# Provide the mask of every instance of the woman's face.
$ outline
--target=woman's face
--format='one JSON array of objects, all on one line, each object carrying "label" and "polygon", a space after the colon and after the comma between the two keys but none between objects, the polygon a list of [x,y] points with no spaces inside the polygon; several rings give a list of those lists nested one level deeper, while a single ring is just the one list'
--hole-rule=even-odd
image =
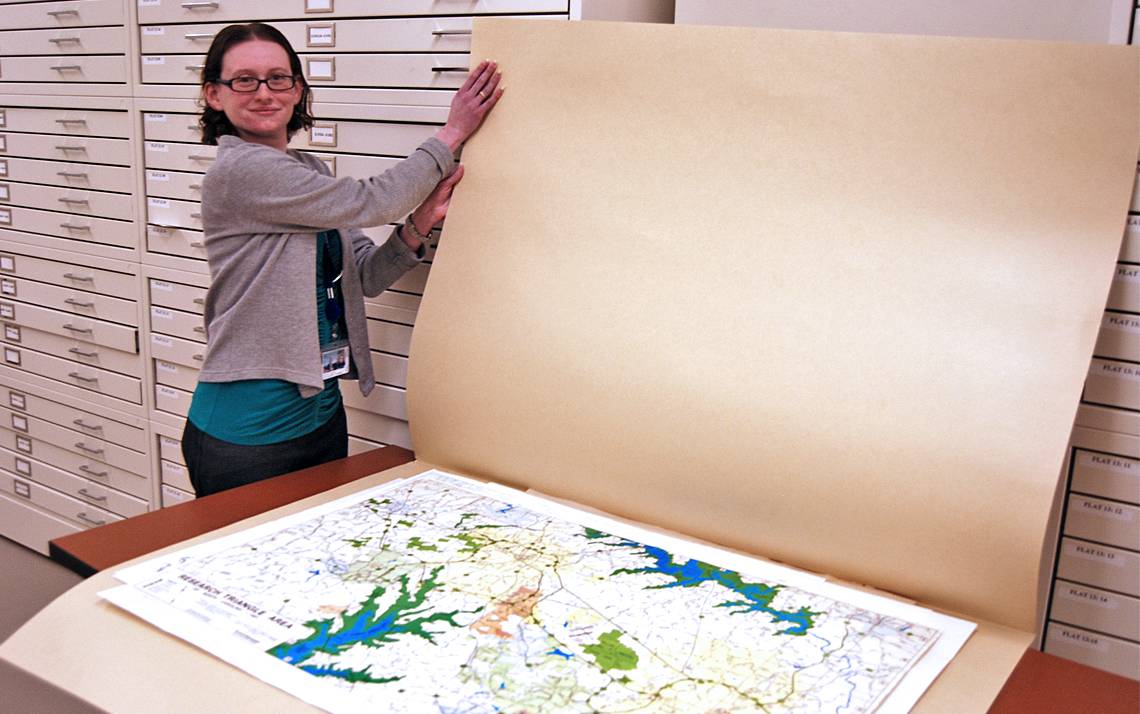
[{"label": "woman's face", "polygon": [[[265,83],[260,84],[255,93],[239,93],[224,85],[210,83],[205,86],[205,99],[211,108],[224,112],[242,139],[284,150],[288,143],[287,127],[302,93],[302,87],[299,81],[291,90],[271,91]],[[263,79],[275,75],[293,75],[286,50],[275,42],[253,39],[230,47],[222,58],[221,80],[230,80],[243,75]]]}]

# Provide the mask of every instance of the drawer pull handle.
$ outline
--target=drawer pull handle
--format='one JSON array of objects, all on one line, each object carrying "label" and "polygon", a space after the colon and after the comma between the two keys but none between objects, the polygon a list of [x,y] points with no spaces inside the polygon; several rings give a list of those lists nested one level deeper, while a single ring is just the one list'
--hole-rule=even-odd
[{"label": "drawer pull handle", "polygon": [[102,431],[103,427],[101,424],[91,425],[88,424],[81,419],[74,419],[73,424],[80,427],[84,429],[95,431]]},{"label": "drawer pull handle", "polygon": [[201,219],[203,215],[199,212],[192,212],[190,215],[191,218],[196,219]]},{"label": "drawer pull handle", "polygon": [[73,332],[87,334],[93,334],[93,330],[90,328],[84,328],[76,327],[70,324],[65,324],[61,327],[64,329]]},{"label": "drawer pull handle", "polygon": [[77,514],[77,519],[89,524],[93,526],[102,526],[107,522],[104,520],[94,520],[88,517],[85,512]]},{"label": "drawer pull handle", "polygon": [[57,150],[66,152],[71,151],[79,151],[86,152],[86,146],[78,146],[56,145],[55,148]]},{"label": "drawer pull handle", "polygon": [[212,33],[184,33],[184,39],[192,40],[201,39],[212,39],[215,35]]},{"label": "drawer pull handle", "polygon": [[60,227],[68,230],[85,231],[89,232],[92,230],[89,226],[70,224],[72,223],[61,223]]},{"label": "drawer pull handle", "polygon": [[87,179],[89,175],[85,172],[62,172],[57,172],[57,175],[66,178],[80,178]]},{"label": "drawer pull handle", "polygon": [[205,64],[197,64],[195,65],[185,65],[185,69],[192,71],[200,71],[205,68]]},{"label": "drawer pull handle", "polygon": [[186,129],[193,131],[198,131],[202,128],[199,125],[195,124],[186,125]]},{"label": "drawer pull handle", "polygon": [[48,11],[45,13],[51,16],[57,17],[65,15],[80,15],[79,10],[75,9],[63,9],[65,10]]},{"label": "drawer pull handle", "polygon": [[189,159],[197,161],[214,161],[216,157],[207,155],[192,154],[188,156]]},{"label": "drawer pull handle", "polygon": [[204,359],[203,355],[199,353],[192,356],[193,361],[203,362],[205,360]]},{"label": "drawer pull handle", "polygon": [[85,119],[75,119],[60,118],[53,120],[57,123],[65,125],[72,124],[85,124],[87,123]]},{"label": "drawer pull handle", "polygon": [[192,329],[196,333],[204,334],[206,333],[206,329],[202,326],[196,326]]},{"label": "drawer pull handle", "polygon": [[431,71],[436,73],[453,72],[469,72],[469,67],[451,66],[447,66],[445,67],[433,67]]},{"label": "drawer pull handle", "polygon": [[65,278],[74,281],[95,283],[94,277],[90,276],[85,276],[72,273],[69,272],[62,275]]},{"label": "drawer pull handle", "polygon": [[436,37],[445,36],[468,36],[472,35],[472,30],[433,30],[431,34]]},{"label": "drawer pull handle", "polygon": [[92,449],[81,442],[75,444],[75,448],[92,455],[104,455],[104,449]]},{"label": "drawer pull handle", "polygon": [[204,243],[200,241],[194,241],[189,244],[191,248],[200,249],[204,248]]},{"label": "drawer pull handle", "polygon": [[205,301],[205,299],[200,297],[198,298],[194,298],[192,302],[197,305],[204,305]]},{"label": "drawer pull handle", "polygon": [[56,199],[60,202],[67,204],[87,204],[89,207],[90,203],[88,199],[78,199],[63,197]]},{"label": "drawer pull handle", "polygon": [[70,305],[74,307],[91,308],[95,308],[95,304],[93,301],[85,302],[79,301],[72,298],[68,298],[64,300],[64,303]]},{"label": "drawer pull handle", "polygon": [[107,495],[95,495],[88,492],[85,488],[81,488],[78,492],[78,494],[87,499],[92,501],[101,502],[107,502]]},{"label": "drawer pull handle", "polygon": [[196,9],[219,9],[219,2],[185,2],[180,4],[182,8],[191,10]]},{"label": "drawer pull handle", "polygon": [[51,38],[47,39],[51,43],[57,44],[68,43],[77,43],[81,42],[81,37],[74,37]]},{"label": "drawer pull handle", "polygon": [[76,347],[73,347],[68,350],[70,354],[75,354],[82,357],[87,358],[97,358],[100,354],[97,352],[88,352]]},{"label": "drawer pull handle", "polygon": [[87,377],[82,375],[77,372],[70,372],[68,376],[81,381],[89,383],[98,383],[98,377]]},{"label": "drawer pull handle", "polygon": [[92,469],[85,465],[79,465],[78,470],[90,476],[98,478],[107,478],[110,472],[106,471],[95,471]]},{"label": "drawer pull handle", "polygon": [[190,184],[189,187],[192,190],[201,190],[201,184]]},{"label": "drawer pull handle", "polygon": [[82,65],[56,65],[49,68],[59,72],[70,71],[82,71]]}]

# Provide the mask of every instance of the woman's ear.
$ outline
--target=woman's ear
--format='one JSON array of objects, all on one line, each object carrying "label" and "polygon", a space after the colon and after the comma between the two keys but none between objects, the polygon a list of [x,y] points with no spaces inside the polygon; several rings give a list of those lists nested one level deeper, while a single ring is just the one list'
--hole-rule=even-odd
[{"label": "woman's ear", "polygon": [[224,111],[218,95],[218,89],[217,85],[211,82],[204,85],[202,89],[202,95],[205,102],[210,108],[216,111]]}]

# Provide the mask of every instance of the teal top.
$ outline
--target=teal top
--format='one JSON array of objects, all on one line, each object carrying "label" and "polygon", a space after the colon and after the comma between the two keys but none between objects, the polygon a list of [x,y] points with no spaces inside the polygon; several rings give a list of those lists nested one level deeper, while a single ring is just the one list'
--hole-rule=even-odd
[{"label": "teal top", "polygon": [[[194,393],[188,416],[198,429],[215,438],[240,445],[263,445],[277,443],[306,435],[323,425],[337,413],[342,402],[337,378],[325,380],[325,388],[314,397],[307,399],[301,397],[295,383],[278,379],[262,379],[227,382],[198,382]],[[329,342],[332,327],[326,315],[326,295],[322,257],[328,249],[334,267],[343,263],[339,233],[334,230],[319,233],[317,237],[316,286],[318,330],[321,345]]]}]

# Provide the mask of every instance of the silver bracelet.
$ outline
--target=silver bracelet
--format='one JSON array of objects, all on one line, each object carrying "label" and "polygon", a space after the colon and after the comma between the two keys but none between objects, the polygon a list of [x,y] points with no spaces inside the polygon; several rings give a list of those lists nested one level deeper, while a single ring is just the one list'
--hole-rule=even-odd
[{"label": "silver bracelet", "polygon": [[424,244],[427,244],[429,239],[426,235],[420,233],[416,227],[410,215],[403,225],[406,236],[419,241]]}]

